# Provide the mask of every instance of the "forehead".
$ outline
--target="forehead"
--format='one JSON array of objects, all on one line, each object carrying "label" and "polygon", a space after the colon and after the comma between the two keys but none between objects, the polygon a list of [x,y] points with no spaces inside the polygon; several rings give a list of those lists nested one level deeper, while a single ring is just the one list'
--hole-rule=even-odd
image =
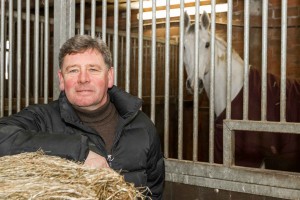
[{"label": "forehead", "polygon": [[103,57],[101,53],[94,49],[89,49],[82,52],[76,53],[67,54],[64,58],[63,62],[63,66],[73,64],[83,65],[84,64],[100,64],[100,65],[104,63],[104,61]]}]

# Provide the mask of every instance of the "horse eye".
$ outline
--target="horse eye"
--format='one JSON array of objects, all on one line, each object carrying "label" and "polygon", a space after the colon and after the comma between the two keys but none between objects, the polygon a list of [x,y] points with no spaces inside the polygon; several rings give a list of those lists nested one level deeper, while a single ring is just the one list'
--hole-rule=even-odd
[{"label": "horse eye", "polygon": [[210,44],[211,43],[207,42],[206,41],[205,48],[209,48]]}]

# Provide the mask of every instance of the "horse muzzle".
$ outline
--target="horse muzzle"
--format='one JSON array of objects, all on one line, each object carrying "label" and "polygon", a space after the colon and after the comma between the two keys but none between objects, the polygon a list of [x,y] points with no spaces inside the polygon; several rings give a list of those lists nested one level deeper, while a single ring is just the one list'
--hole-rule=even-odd
[{"label": "horse muzzle", "polygon": [[[191,79],[188,79],[186,82],[186,86],[188,93],[193,94],[194,92],[194,80],[191,81]],[[202,79],[199,78],[198,81],[198,93],[201,94],[203,90],[203,83]]]}]

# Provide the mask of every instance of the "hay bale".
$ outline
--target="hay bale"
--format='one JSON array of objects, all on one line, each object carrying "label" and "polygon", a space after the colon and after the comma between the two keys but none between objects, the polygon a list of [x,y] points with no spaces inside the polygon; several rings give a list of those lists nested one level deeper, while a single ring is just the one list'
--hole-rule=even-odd
[{"label": "hay bale", "polygon": [[24,153],[16,155],[0,157],[0,199],[72,199],[76,200],[83,199],[87,200],[92,199],[108,200],[147,199],[142,193],[141,189],[136,188],[130,183],[125,182],[123,176],[109,168],[97,169],[93,169],[71,161],[58,157],[45,155],[41,152],[37,152],[33,153]]}]

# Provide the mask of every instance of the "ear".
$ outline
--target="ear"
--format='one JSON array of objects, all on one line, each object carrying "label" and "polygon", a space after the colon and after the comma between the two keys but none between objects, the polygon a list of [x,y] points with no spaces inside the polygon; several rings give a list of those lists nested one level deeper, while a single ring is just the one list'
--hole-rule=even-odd
[{"label": "ear", "polygon": [[112,66],[108,71],[108,88],[112,88],[114,84],[114,69]]},{"label": "ear", "polygon": [[201,16],[201,21],[200,19],[201,23],[200,24],[202,25],[200,26],[206,30],[208,30],[210,25],[210,20],[208,15],[206,11],[205,10]]},{"label": "ear", "polygon": [[188,11],[185,11],[184,16],[184,23],[185,31],[190,25],[190,17],[187,12]]},{"label": "ear", "polygon": [[59,83],[59,87],[61,91],[64,91],[64,80],[63,75],[61,71],[62,70],[58,70]]}]

